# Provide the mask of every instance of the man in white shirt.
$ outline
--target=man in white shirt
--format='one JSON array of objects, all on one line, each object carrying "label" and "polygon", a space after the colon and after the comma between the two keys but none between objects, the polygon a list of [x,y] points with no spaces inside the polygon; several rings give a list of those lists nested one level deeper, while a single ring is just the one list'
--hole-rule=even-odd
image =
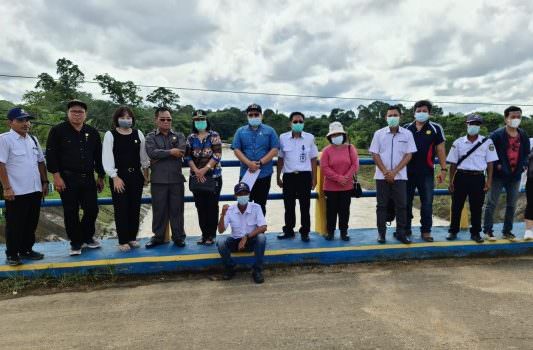
[{"label": "man in white shirt", "polygon": [[278,239],[291,239],[295,237],[294,229],[296,222],[295,212],[296,202],[298,198],[300,208],[301,226],[299,230],[302,241],[309,242],[310,222],[310,206],[311,190],[315,188],[316,184],[316,176],[318,149],[315,143],[315,137],[311,134],[303,131],[304,127],[304,114],[300,112],[291,112],[289,119],[290,119],[291,131],[284,133],[280,135],[280,148],[278,153],[277,170],[277,180],[278,186],[282,188],[285,212],[285,225],[283,228],[283,233],[277,236]]},{"label": "man in white shirt", "polygon": [[228,280],[233,278],[235,264],[231,257],[231,252],[254,251],[255,259],[252,275],[254,282],[259,284],[265,282],[262,274],[264,251],[265,253],[266,239],[265,234],[267,227],[265,218],[262,209],[260,205],[249,201],[250,189],[246,183],[240,182],[234,188],[234,192],[237,202],[237,204],[223,206],[218,225],[218,229],[219,233],[223,233],[231,225],[231,235],[228,237],[222,237],[217,240],[217,246],[225,268],[223,279]]},{"label": "man in white shirt", "polygon": [[[445,238],[448,240],[456,240],[460,227],[460,221],[461,213],[466,199],[468,196],[470,206],[471,218],[471,225],[470,232],[472,240],[478,243],[483,243],[483,239],[480,234],[481,230],[481,217],[485,194],[490,188],[492,183],[493,169],[493,162],[498,160],[498,156],[494,145],[491,139],[480,135],[479,134],[480,127],[483,122],[482,117],[476,114],[471,114],[466,117],[467,135],[459,138],[455,140],[450,150],[446,161],[451,164],[449,189],[452,194],[452,209],[449,235]],[[485,181],[485,169],[487,173],[487,177]]]},{"label": "man in white shirt", "polygon": [[376,212],[377,218],[378,238],[378,242],[382,244],[386,242],[387,207],[391,199],[394,203],[397,226],[395,236],[399,241],[405,244],[412,243],[406,234],[407,212],[407,173],[406,166],[411,159],[413,153],[417,151],[416,145],[412,133],[408,130],[399,126],[399,122],[401,114],[401,110],[399,106],[390,106],[387,111],[386,118],[388,126],[376,131],[374,134],[369,151],[372,155],[376,166],[375,174],[377,207]]},{"label": "man in white shirt", "polygon": [[2,185],[6,208],[6,263],[12,266],[21,265],[21,259],[39,260],[43,259],[44,255],[31,249],[35,242],[35,232],[38,223],[40,211],[40,201],[48,192],[48,182],[43,152],[36,138],[29,134],[30,126],[30,121],[33,117],[20,108],[14,108],[8,112],[7,117],[9,121],[10,131],[0,135],[0,181]]}]

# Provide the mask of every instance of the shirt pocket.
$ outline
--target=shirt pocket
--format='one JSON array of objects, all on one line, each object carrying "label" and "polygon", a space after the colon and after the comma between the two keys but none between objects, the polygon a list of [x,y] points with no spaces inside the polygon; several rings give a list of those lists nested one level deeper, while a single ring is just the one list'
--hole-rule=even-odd
[{"label": "shirt pocket", "polygon": [[13,149],[12,152],[15,158],[16,157],[22,157],[26,155],[26,150],[22,149]]},{"label": "shirt pocket", "polygon": [[255,215],[248,215],[245,220],[246,224],[246,230],[250,232],[245,232],[248,233],[249,233],[257,227],[257,222],[254,216]]},{"label": "shirt pocket", "polygon": [[293,152],[295,149],[296,148],[292,145],[284,145],[282,149],[283,153],[286,154]]}]

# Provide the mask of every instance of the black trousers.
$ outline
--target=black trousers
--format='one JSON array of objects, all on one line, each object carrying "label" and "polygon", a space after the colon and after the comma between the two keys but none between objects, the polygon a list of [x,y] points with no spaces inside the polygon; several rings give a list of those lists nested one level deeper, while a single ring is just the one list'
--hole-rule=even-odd
[{"label": "black trousers", "polygon": [[351,191],[325,191],[326,201],[326,218],[327,234],[333,234],[336,227],[337,215],[339,220],[339,229],[342,234],[346,234],[348,230],[348,225],[350,213],[351,195]]},{"label": "black trousers", "polygon": [[266,177],[258,179],[255,183],[251,191],[250,196],[250,200],[257,204],[259,204],[261,207],[264,215],[266,215],[266,206],[267,198],[269,193],[271,182],[271,175]]},{"label": "black trousers", "polygon": [[527,204],[524,217],[527,220],[533,220],[533,178],[528,177],[527,180],[525,188],[526,190],[526,194]]},{"label": "black trousers", "polygon": [[5,231],[6,237],[6,256],[11,257],[16,257],[21,253],[31,251],[35,241],[35,233],[39,219],[40,211],[40,203],[42,196],[42,192],[35,192],[28,194],[15,196],[14,201],[5,201],[6,217],[6,227]]},{"label": "black trousers", "polygon": [[110,184],[114,211],[114,215],[119,244],[127,244],[128,242],[136,240],[139,228],[141,199],[144,182],[144,178],[139,169],[134,172],[119,172],[118,175],[123,181],[125,185],[125,191],[121,193],[115,192],[112,179],[110,179]]},{"label": "black trousers", "polygon": [[482,211],[485,195],[484,189],[485,183],[485,178],[483,174],[474,175],[457,172],[454,179],[454,191],[452,195],[452,205],[451,222],[449,230],[450,233],[458,233],[460,229],[460,222],[462,209],[468,196],[471,215],[471,223],[470,234],[480,234],[481,230],[481,221]]},{"label": "black trousers", "polygon": [[216,232],[218,223],[219,203],[219,197],[222,185],[222,177],[215,178],[217,186],[215,193],[203,192],[193,192],[193,194],[198,216],[198,220],[202,234],[203,240],[216,238]]},{"label": "black trousers", "polygon": [[301,172],[297,173],[283,174],[283,188],[282,188],[285,212],[285,225],[283,228],[283,232],[289,234],[293,234],[296,221],[295,211],[296,201],[298,199],[300,208],[301,226],[299,232],[302,234],[308,234],[310,231],[310,202],[312,183],[312,177],[311,172]]},{"label": "black trousers", "polygon": [[[72,249],[80,249],[83,243],[90,242],[95,234],[95,222],[98,214],[97,195],[96,184],[94,179],[94,175],[90,174],[83,176],[79,174],[71,174],[67,175],[62,173],[62,177],[66,185],[66,189],[60,193],[64,214],[64,220],[66,233],[71,242]],[[83,215],[80,221],[79,211],[80,207],[83,211]]]}]

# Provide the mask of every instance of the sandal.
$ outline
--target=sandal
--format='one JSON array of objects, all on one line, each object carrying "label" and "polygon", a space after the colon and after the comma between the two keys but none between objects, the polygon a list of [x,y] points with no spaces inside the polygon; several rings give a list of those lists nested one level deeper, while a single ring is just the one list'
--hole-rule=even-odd
[{"label": "sandal", "polygon": [[136,240],[128,242],[128,245],[132,248],[138,248],[140,247],[140,243],[137,241]]},{"label": "sandal", "polygon": [[209,238],[205,240],[204,243],[205,245],[209,245],[209,246],[214,244],[214,240],[211,238]]},{"label": "sandal", "polygon": [[122,244],[118,245],[119,250],[122,252],[126,252],[131,250],[131,248],[129,244]]},{"label": "sandal", "polygon": [[206,241],[203,237],[196,242],[198,246],[199,245],[204,245]]}]

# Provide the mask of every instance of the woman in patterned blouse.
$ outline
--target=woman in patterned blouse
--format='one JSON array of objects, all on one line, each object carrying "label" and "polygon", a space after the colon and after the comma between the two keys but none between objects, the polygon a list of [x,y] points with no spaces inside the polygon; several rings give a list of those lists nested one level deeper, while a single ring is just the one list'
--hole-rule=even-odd
[{"label": "woman in patterned blouse", "polygon": [[221,169],[220,162],[222,154],[222,143],[219,134],[210,128],[210,124],[206,116],[206,112],[202,110],[198,110],[193,113],[193,118],[192,133],[187,137],[186,152],[186,161],[188,162],[191,172],[191,176],[197,179],[190,179],[203,183],[212,178],[216,185],[214,192],[206,191],[193,191],[194,199],[198,214],[198,219],[202,235],[201,239],[196,243],[200,244],[211,245],[214,243],[218,221],[219,205],[219,197],[222,185]]}]

